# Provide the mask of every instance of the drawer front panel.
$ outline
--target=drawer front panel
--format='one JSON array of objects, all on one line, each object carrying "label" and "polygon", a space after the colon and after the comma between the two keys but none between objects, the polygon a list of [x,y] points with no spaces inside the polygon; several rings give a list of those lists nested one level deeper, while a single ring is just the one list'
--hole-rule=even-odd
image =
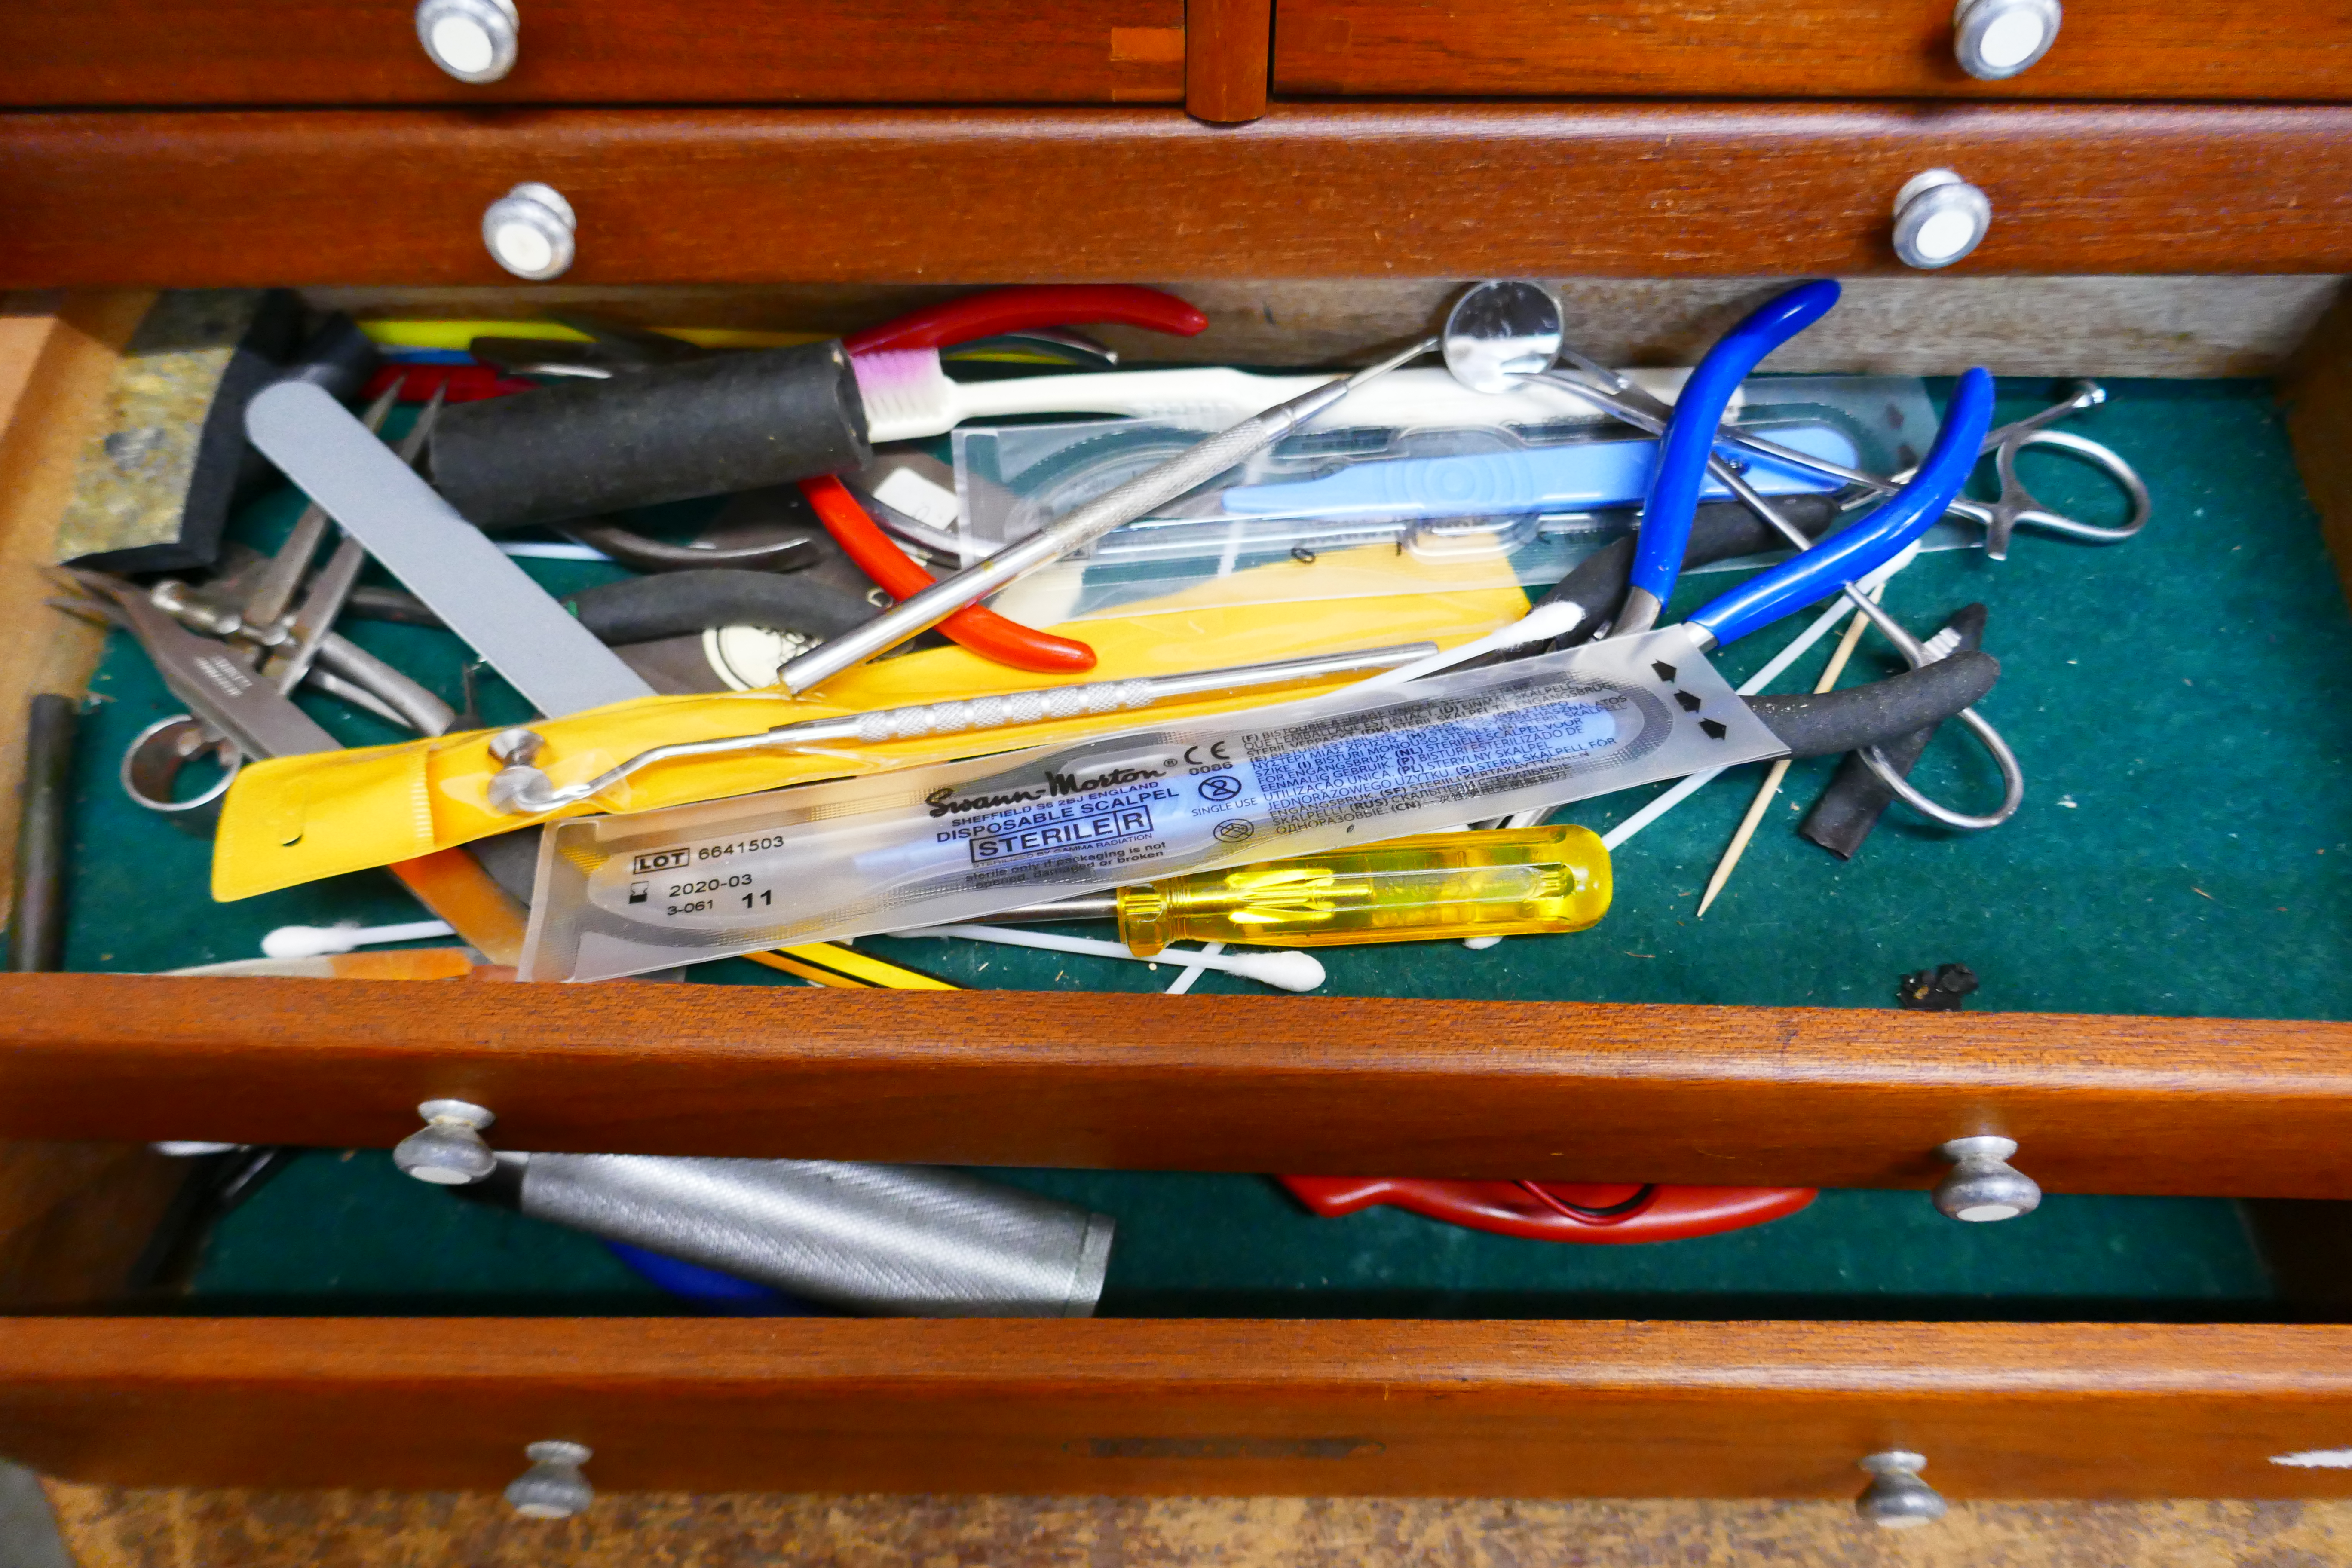
[{"label": "drawer front panel", "polygon": [[500,81],[474,84],[444,74],[422,48],[411,0],[276,4],[240,0],[83,0],[75,5],[0,7],[0,57],[11,62],[0,92],[5,106],[189,104],[902,101],[1173,102],[1183,98],[1183,9],[1181,0],[802,0],[787,7],[740,0],[522,0],[515,66]]},{"label": "drawer front panel", "polygon": [[899,993],[621,984],[570,987],[81,976],[0,976],[0,1135],[387,1147],[415,1130],[419,1101],[460,1098],[495,1111],[494,1139],[510,1148],[1029,1165],[1876,1187],[1929,1185],[1946,1171],[1933,1151],[1951,1138],[1999,1132],[2021,1142],[2020,1166],[2052,1191],[2352,1198],[2352,1025],[1882,1011],[1014,993]]},{"label": "drawer front panel", "polygon": [[[1359,277],[1374,265],[1398,277],[1740,275],[1902,271],[1890,245],[1893,198],[1912,174],[1940,165],[1981,183],[1996,216],[1961,273],[2344,271],[2352,268],[2352,109],[1705,106],[1280,108],[1246,127],[1209,127],[1173,110],[551,110],[0,116],[0,197],[11,214],[0,286],[508,283],[479,239],[482,210],[520,180],[543,181],[562,191],[579,216],[578,258],[564,283],[901,281],[923,278],[1087,279]],[[1080,190],[1088,196],[1038,220],[1037,192]]]},{"label": "drawer front panel", "polygon": [[520,1473],[523,1444],[554,1437],[590,1446],[590,1479],[608,1490],[765,1490],[1838,1497],[1858,1492],[1862,1455],[1903,1447],[1927,1455],[1932,1483],[1951,1497],[2141,1496],[2311,1497],[2352,1494],[2352,1472],[2274,1464],[2273,1457],[2343,1446],[2352,1425],[2352,1331],[2336,1327],[1562,1322],[949,1321],[588,1320],[152,1320],[21,1319],[0,1322],[0,1447],[52,1475],[115,1484],[493,1489]]},{"label": "drawer front panel", "polygon": [[2027,99],[2336,100],[2352,80],[2352,9],[2340,2],[2289,8],[2241,0],[2175,5],[2160,0],[2100,0],[2066,6],[2057,41],[2045,57],[2012,79],[1983,82],[1965,73],[1954,58],[1953,7],[1943,0],[1806,0],[1795,5],[1752,0],[1695,8],[1661,0],[1597,0],[1568,7],[1526,0],[1283,0],[1277,10],[1274,61],[1276,91],[1303,94],[1612,94],[1780,98],[1956,96]]}]

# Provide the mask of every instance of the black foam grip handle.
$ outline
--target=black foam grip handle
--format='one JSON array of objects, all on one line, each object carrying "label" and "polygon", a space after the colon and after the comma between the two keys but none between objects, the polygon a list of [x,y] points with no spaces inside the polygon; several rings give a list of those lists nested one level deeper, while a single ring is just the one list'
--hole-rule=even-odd
[{"label": "black foam grip handle", "polygon": [[[1845,756],[1831,783],[1808,813],[1800,827],[1801,835],[1843,858],[1851,858],[1866,840],[1895,796],[1855,755]],[[1929,724],[1883,743],[1882,750],[1897,773],[1906,778],[1940,726]],[[1970,604],[1953,615],[1945,626],[1958,637],[1958,652],[1979,649],[1989,613],[1981,604]]]},{"label": "black foam grip handle", "polygon": [[[1573,602],[1586,612],[1577,630],[1554,642],[1555,648],[1580,644],[1614,615],[1627,589],[1638,536],[1629,535],[1590,555],[1538,602],[1540,605]],[[1769,551],[1786,543],[1778,531],[1738,502],[1709,502],[1697,508],[1684,563],[1685,569]],[[1837,514],[1835,499],[1826,495],[1801,495],[1778,500],[1775,509],[1810,538],[1819,538]]]},{"label": "black foam grip handle", "polygon": [[1819,693],[1748,698],[1749,708],[1798,758],[1834,754],[1886,742],[1910,731],[1935,724],[1981,700],[1996,684],[2000,668],[1991,655],[1970,650],[1865,686]]},{"label": "black foam grip handle", "polygon": [[864,599],[809,576],[739,569],[705,569],[635,577],[585,591],[566,600],[583,625],[606,645],[618,645],[691,634],[727,626],[753,626],[829,640],[873,617],[879,612]]},{"label": "black foam grip handle", "polygon": [[866,416],[849,356],[837,341],[783,349],[732,353],[446,407],[431,441],[432,482],[460,513],[485,530],[570,520],[619,509],[747,490],[861,467],[870,460]]}]

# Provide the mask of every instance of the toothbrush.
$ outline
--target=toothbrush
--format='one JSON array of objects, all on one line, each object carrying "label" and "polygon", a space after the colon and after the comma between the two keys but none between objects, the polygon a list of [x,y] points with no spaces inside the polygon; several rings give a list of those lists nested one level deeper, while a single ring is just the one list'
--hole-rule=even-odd
[{"label": "toothbrush", "polygon": [[[1324,374],[1275,375],[1213,367],[1052,375],[961,384],[946,376],[938,349],[915,348],[859,353],[851,359],[873,444],[942,435],[966,419],[1058,413],[1134,416],[1222,429],[1337,379]],[[1400,371],[1354,394],[1344,405],[1310,420],[1305,428],[1597,423],[1609,417],[1570,393],[1531,381],[1504,395],[1473,393],[1441,367]],[[1685,371],[1624,372],[1630,381],[1669,404],[1679,391]]]}]

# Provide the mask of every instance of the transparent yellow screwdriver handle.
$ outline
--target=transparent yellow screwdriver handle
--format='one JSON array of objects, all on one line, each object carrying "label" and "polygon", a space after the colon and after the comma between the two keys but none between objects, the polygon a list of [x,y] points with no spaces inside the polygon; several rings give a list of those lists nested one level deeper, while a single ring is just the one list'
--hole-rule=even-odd
[{"label": "transparent yellow screwdriver handle", "polygon": [[1178,941],[1297,947],[1572,931],[1591,927],[1603,917],[1612,897],[1609,853],[1598,836],[1580,826],[1562,826],[1406,837],[1359,849],[1206,872],[1118,890],[1119,937],[1133,952],[1146,957]]}]

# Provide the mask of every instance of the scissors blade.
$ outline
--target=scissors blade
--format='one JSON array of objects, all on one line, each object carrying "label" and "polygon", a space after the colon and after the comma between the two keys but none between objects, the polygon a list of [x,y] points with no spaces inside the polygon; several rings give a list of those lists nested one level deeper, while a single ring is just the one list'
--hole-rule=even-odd
[{"label": "scissors blade", "polygon": [[[306,506],[288,537],[252,585],[238,614],[247,626],[258,628],[273,627],[285,615],[324,537],[329,519],[323,510],[312,501]],[[398,396],[399,387],[396,383],[365,411],[362,420],[371,431],[380,431]]]},{"label": "scissors blade", "polygon": [[226,737],[249,757],[264,758],[341,750],[340,743],[284,695],[247,668],[229,647],[190,632],[131,584],[103,574],[69,570],[71,578],[92,595],[111,602],[171,690],[188,705],[191,714]]}]

